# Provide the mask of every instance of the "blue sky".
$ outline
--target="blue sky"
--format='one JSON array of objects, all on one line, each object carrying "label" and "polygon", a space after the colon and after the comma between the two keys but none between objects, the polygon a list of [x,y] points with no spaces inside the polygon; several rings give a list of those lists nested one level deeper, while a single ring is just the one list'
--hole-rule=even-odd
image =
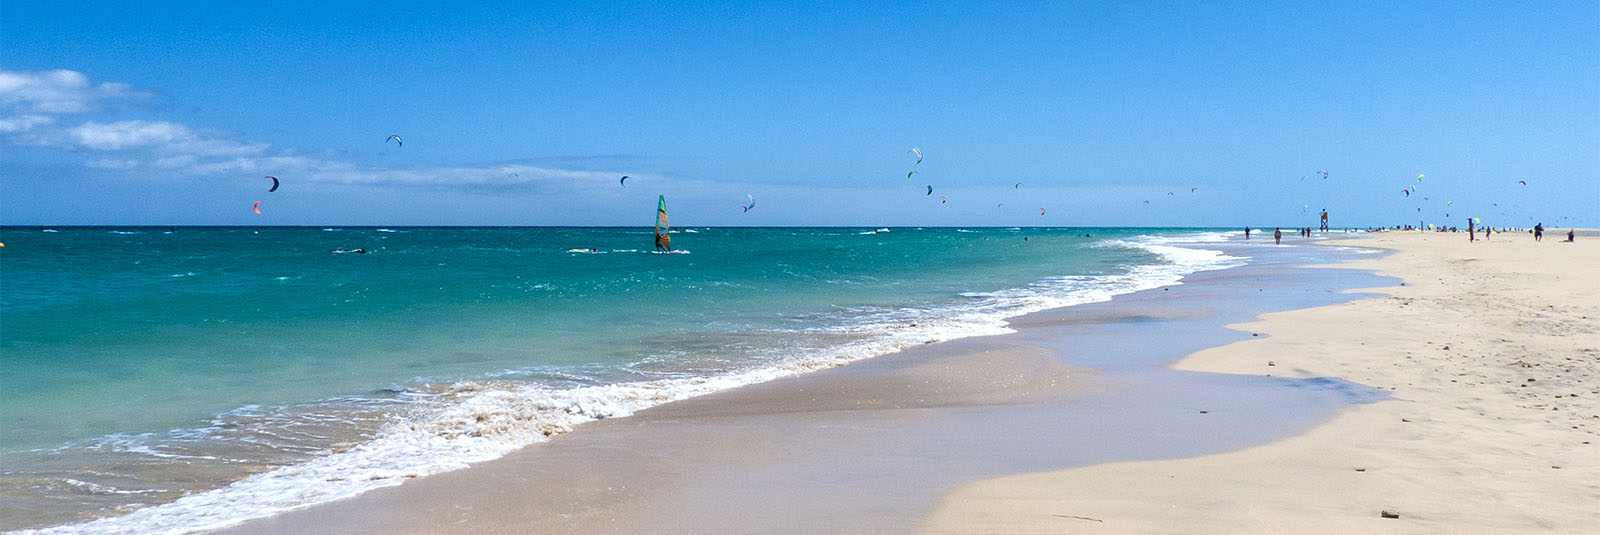
[{"label": "blue sky", "polygon": [[[0,16],[0,224],[649,225],[657,195],[666,194],[676,222],[687,225],[998,225],[1313,226],[1317,208],[1329,208],[1335,225],[1462,222],[1472,215],[1494,224],[1600,225],[1600,9],[1591,1],[1534,3],[1354,2],[917,3],[834,5],[624,2],[498,5],[343,3],[4,2]],[[268,194],[265,174],[281,177],[283,188]],[[908,147],[926,151],[920,165]]]}]

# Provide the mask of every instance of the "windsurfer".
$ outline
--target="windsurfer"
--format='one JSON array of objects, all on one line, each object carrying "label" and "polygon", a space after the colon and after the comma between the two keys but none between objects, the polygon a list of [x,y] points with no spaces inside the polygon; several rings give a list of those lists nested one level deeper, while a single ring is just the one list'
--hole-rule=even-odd
[{"label": "windsurfer", "polygon": [[658,252],[671,252],[670,237],[670,228],[665,207],[664,195],[658,197],[658,208],[655,229],[655,246]]}]

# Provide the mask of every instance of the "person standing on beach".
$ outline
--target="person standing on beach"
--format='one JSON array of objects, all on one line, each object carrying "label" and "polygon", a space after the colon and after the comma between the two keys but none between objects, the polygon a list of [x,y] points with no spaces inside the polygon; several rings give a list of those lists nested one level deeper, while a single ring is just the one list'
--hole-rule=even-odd
[{"label": "person standing on beach", "polygon": [[1323,209],[1320,216],[1320,225],[1319,230],[1324,231],[1328,231],[1328,213],[1326,209]]},{"label": "person standing on beach", "polygon": [[1534,228],[1534,235],[1535,241],[1542,241],[1542,234],[1543,230],[1542,223],[1538,223]]},{"label": "person standing on beach", "polygon": [[1275,245],[1281,245],[1281,239],[1282,235],[1281,228],[1275,228],[1274,235]]},{"label": "person standing on beach", "polygon": [[1487,227],[1484,229],[1485,237],[1486,241],[1488,241],[1492,232],[1492,227]]},{"label": "person standing on beach", "polygon": [[1244,229],[1245,238],[1247,241],[1250,237],[1250,235],[1251,229],[1247,225]]},{"label": "person standing on beach", "polygon": [[1469,238],[1469,242],[1475,242],[1475,226],[1474,222],[1472,218],[1467,218],[1468,224]]}]

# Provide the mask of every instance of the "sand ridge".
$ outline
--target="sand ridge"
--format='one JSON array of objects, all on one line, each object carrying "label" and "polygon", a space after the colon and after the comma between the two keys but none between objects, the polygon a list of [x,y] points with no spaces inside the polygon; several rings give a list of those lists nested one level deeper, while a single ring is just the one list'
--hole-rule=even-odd
[{"label": "sand ridge", "polygon": [[1264,336],[1195,353],[1173,366],[1185,370],[1298,377],[1334,376],[1391,390],[1394,400],[1345,409],[1336,419],[1303,435],[1231,453],[1178,460],[1122,463],[993,479],[970,484],[947,496],[922,528],[927,533],[1375,533],[1586,533],[1600,521],[1600,356],[1600,241],[1534,243],[1528,235],[1502,234],[1487,242],[1468,243],[1465,234],[1389,233],[1334,244],[1388,248],[1392,255],[1343,264],[1405,279],[1403,286],[1361,290],[1389,296],[1335,305],[1263,315],[1259,321],[1232,326]]}]

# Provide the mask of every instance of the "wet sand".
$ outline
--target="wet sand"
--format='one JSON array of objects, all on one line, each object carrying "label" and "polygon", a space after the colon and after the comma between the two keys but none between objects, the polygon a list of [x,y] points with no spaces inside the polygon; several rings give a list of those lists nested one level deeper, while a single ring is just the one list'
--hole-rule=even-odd
[{"label": "wet sand", "polygon": [[1347,264],[1404,279],[1405,285],[1371,289],[1387,297],[1271,314],[1233,327],[1265,336],[1194,353],[1173,367],[1260,377],[1337,377],[1387,390],[1392,400],[1346,408],[1337,418],[1304,434],[1230,453],[1174,460],[1118,463],[997,478],[967,485],[946,496],[921,531],[932,533],[1592,533],[1600,524],[1600,339],[1600,240],[1534,242],[1526,234],[1497,234],[1488,242],[1468,243],[1466,234],[1390,233],[1344,243],[1394,250],[1394,254]]},{"label": "wet sand", "polygon": [[1251,334],[1222,327],[1266,312],[1329,304],[1358,298],[1339,289],[1382,284],[1384,279],[1360,272],[1292,267],[1336,256],[1330,251],[1270,250],[1241,245],[1235,253],[1258,256],[1252,266],[1192,275],[1180,285],[1122,296],[1112,301],[1044,312],[1014,319],[1015,334],[931,344],[856,364],[659,406],[626,418],[599,421],[495,461],[236,526],[226,533],[854,533],[915,532],[944,495],[974,480],[1117,461],[1195,456],[1231,451],[1303,432],[1333,417],[1342,407],[1384,398],[1384,392],[1340,380],[1245,376],[1170,370],[1164,364],[1198,350],[1248,338]]}]

